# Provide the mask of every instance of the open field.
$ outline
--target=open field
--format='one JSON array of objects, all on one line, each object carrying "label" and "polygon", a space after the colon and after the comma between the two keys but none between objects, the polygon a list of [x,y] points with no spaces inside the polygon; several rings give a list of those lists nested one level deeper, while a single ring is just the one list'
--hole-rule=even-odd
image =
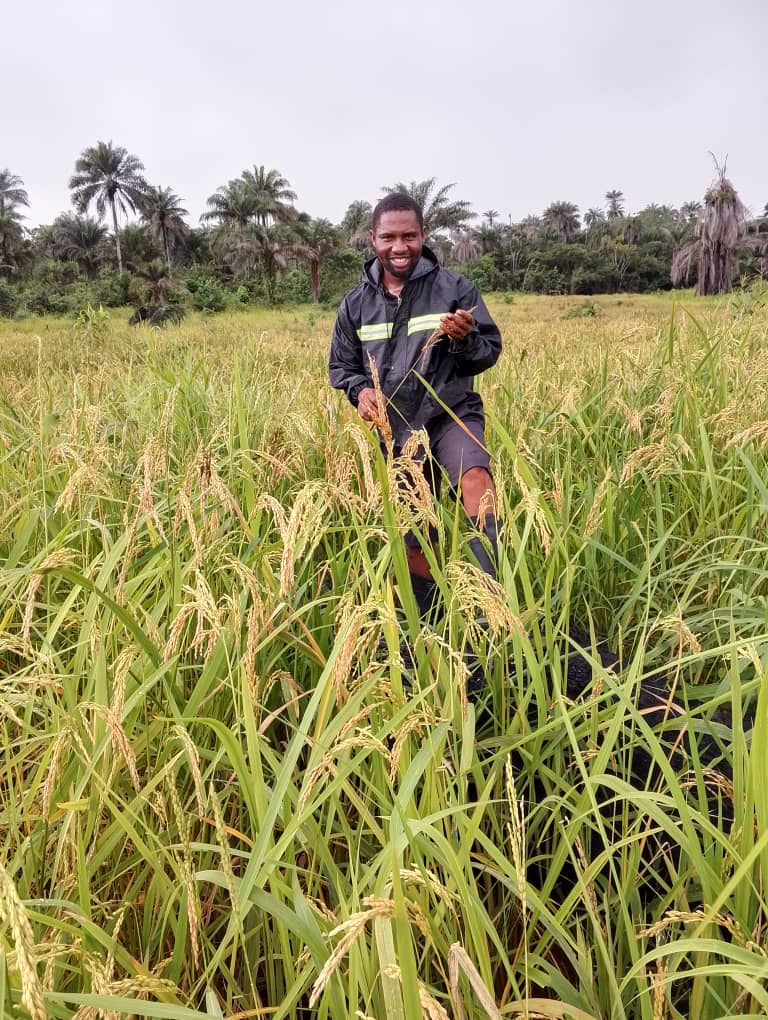
[{"label": "open field", "polygon": [[[580,298],[529,298],[490,302],[507,344],[499,365],[481,378],[503,519],[501,589],[490,588],[468,564],[464,525],[451,502],[408,509],[390,494],[390,477],[371,435],[326,381],[325,359],[334,314],[310,307],[199,317],[157,333],[114,312],[105,329],[50,319],[0,324],[0,729],[0,1013],[11,1016],[264,1017],[413,1017],[713,1018],[768,1014],[768,307],[740,298],[663,297],[597,297],[594,317]],[[436,632],[419,635],[401,538],[415,511],[443,537],[433,565],[448,611]],[[687,707],[684,768],[634,704],[638,684],[648,676],[665,677]],[[593,682],[583,698],[568,699],[560,664],[570,619],[606,639],[622,658],[614,671],[592,654]],[[481,710],[465,701],[462,650],[478,610],[488,617],[489,695]],[[733,778],[718,780],[735,816],[731,830],[712,819],[698,748],[705,738],[719,748]],[[378,638],[396,650],[403,629],[417,645],[418,683],[411,690]],[[630,785],[631,756],[641,748],[656,767],[646,790]]]}]

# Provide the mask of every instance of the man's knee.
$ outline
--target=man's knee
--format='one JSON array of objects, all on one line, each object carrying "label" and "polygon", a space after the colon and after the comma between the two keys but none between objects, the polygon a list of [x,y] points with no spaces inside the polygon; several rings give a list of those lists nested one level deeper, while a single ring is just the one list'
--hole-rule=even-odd
[{"label": "man's knee", "polygon": [[493,488],[493,482],[489,471],[484,466],[475,466],[462,473],[461,480],[462,488],[468,486],[479,486],[485,489],[489,489]]},{"label": "man's knee", "polygon": [[426,556],[420,547],[410,545],[406,543],[406,554],[409,570],[413,573],[422,577],[431,578],[431,570]]},{"label": "man's knee", "polygon": [[495,490],[490,472],[484,467],[476,466],[463,473],[460,482],[462,501],[468,514],[476,516],[482,506],[484,513],[494,509],[495,495]]}]

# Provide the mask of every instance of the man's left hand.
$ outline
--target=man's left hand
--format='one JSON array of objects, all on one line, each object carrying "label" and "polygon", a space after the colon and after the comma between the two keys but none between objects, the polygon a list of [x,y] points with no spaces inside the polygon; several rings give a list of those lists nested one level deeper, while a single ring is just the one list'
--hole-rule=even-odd
[{"label": "man's left hand", "polygon": [[440,327],[443,333],[449,337],[452,341],[457,342],[463,341],[466,337],[475,328],[474,319],[470,311],[460,309],[453,313],[448,313],[442,316],[440,320]]}]

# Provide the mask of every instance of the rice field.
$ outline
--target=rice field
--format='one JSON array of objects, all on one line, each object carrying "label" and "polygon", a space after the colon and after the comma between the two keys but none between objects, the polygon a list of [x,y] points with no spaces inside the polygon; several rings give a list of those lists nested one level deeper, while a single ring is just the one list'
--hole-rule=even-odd
[{"label": "rice field", "polygon": [[[0,1013],[8,1017],[317,1018],[376,1020],[541,1017],[581,1020],[768,1016],[768,306],[739,299],[598,297],[590,314],[581,298],[489,300],[506,342],[502,360],[481,378],[503,523],[499,585],[489,584],[470,562],[465,524],[453,501],[404,503],[369,430],[327,382],[325,363],[334,313],[307,307],[190,318],[163,331],[127,327],[127,312],[93,324],[40,319],[0,324],[0,728]],[[408,583],[402,535],[412,524],[436,526],[441,542],[431,555],[446,611],[439,626],[422,630]],[[685,710],[676,755],[635,702],[647,679],[663,679]],[[561,656],[573,653],[569,620],[591,634],[589,689],[569,698]],[[476,705],[466,697],[468,643],[487,666],[488,696]],[[403,635],[415,646],[417,674],[410,683],[397,653]],[[709,809],[712,783],[732,808],[732,828]],[[645,784],[632,774],[633,755],[641,750],[652,764]],[[600,637],[621,657],[617,667],[604,667],[596,649]],[[723,758],[719,774],[700,760],[705,739]]]}]

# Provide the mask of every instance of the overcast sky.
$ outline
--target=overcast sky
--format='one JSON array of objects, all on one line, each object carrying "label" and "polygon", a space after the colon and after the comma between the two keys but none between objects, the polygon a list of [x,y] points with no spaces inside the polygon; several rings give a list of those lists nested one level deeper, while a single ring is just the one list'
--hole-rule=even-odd
[{"label": "overcast sky", "polygon": [[0,165],[23,178],[30,197],[29,225],[48,222],[71,205],[67,184],[82,149],[108,139],[142,159],[150,183],[171,187],[183,200],[194,226],[211,192],[256,163],[278,169],[292,183],[301,210],[339,222],[351,200],[380,198],[382,185],[434,176],[479,213],[495,208],[504,219],[540,213],[554,200],[571,200],[582,210],[603,205],[606,190],[621,189],[629,212],[653,202],[676,205],[702,197],[715,172],[708,151],[723,159],[742,200],[757,214],[768,201],[768,0],[434,0],[399,0],[367,4],[356,0],[295,0],[291,2],[114,0],[23,0],[8,20],[0,74]]}]

